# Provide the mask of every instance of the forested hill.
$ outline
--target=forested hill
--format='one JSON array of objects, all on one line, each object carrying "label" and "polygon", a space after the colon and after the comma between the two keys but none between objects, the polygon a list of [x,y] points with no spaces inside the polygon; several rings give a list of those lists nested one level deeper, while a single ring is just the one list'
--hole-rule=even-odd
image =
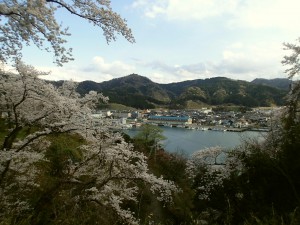
[{"label": "forested hill", "polygon": [[167,84],[158,84],[145,77],[136,74],[132,74],[127,76],[110,80],[101,83],[97,83],[92,81],[84,81],[79,83],[78,92],[82,94],[86,93],[92,90],[102,93],[110,98],[110,102],[117,103],[141,109],[159,107],[182,108],[195,108],[207,105],[213,105],[230,104],[253,107],[261,106],[284,105],[284,97],[287,93],[287,90],[274,87],[267,84],[257,84],[254,82],[235,80],[223,77],[218,77],[206,79],[199,79]]},{"label": "forested hill", "polygon": [[267,79],[257,78],[258,79],[254,79],[251,83],[264,85],[274,87],[285,90],[289,90],[292,83],[293,82],[289,79],[285,78]]}]

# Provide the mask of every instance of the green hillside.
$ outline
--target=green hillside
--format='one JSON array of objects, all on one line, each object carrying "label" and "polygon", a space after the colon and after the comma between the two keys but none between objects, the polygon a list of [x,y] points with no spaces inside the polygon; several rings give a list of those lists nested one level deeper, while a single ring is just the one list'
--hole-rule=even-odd
[{"label": "green hillside", "polygon": [[290,88],[290,84],[291,86],[292,82],[290,79],[284,78],[268,79],[256,78],[258,79],[254,79],[251,83],[264,85],[274,87],[280,89],[287,90],[287,92]]},{"label": "green hillside", "polygon": [[135,74],[99,83],[91,81],[86,81],[79,83],[78,92],[83,94],[93,90],[100,92],[109,97],[110,102],[124,105],[140,109],[162,107],[177,108],[189,108],[193,101],[197,105],[215,105],[230,104],[242,106],[255,107],[282,105],[284,104],[284,97],[287,93],[287,90],[281,89],[263,84],[258,84],[257,83],[231,79],[223,77],[218,77],[206,79],[200,79],[180,82],[167,84],[158,84],[145,77]]}]

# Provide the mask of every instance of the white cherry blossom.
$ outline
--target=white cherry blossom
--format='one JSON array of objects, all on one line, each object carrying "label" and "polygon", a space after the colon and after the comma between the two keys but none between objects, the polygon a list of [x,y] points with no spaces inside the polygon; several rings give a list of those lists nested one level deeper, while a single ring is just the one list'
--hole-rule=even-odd
[{"label": "white cherry blossom", "polygon": [[58,10],[64,13],[79,17],[89,22],[102,30],[107,42],[115,41],[117,34],[124,36],[130,42],[134,42],[131,30],[127,27],[126,20],[112,10],[109,0],[21,0],[2,0],[0,3],[0,61],[6,61],[21,58],[23,45],[29,45],[33,44],[39,48],[54,53],[54,62],[58,65],[60,65],[74,59],[72,57],[72,49],[67,49],[65,46],[66,41],[65,37],[70,35],[67,28],[63,27],[61,21],[57,21],[55,14]]},{"label": "white cherry blossom", "polygon": [[2,210],[0,217],[5,217],[5,213],[14,212],[16,215],[23,212],[33,210],[26,196],[34,190],[38,190],[40,186],[39,180],[44,170],[39,165],[50,163],[49,152],[53,143],[47,137],[52,134],[66,133],[80,135],[84,140],[80,148],[74,150],[79,151],[81,156],[79,160],[72,160],[72,158],[65,160],[62,169],[62,178],[56,178],[59,185],[68,184],[69,189],[58,190],[58,195],[76,190],[76,194],[72,194],[72,201],[76,204],[86,200],[112,209],[125,222],[129,224],[138,224],[138,220],[130,210],[122,207],[125,201],[137,202],[137,197],[141,182],[147,186],[156,195],[158,200],[168,204],[172,199],[172,194],[178,190],[174,183],[153,175],[149,172],[146,155],[133,150],[133,146],[125,142],[120,133],[112,131],[110,122],[103,118],[95,125],[92,113],[98,102],[108,100],[101,94],[92,92],[82,97],[76,91],[76,84],[68,81],[58,88],[37,77],[43,73],[37,71],[33,68],[18,62],[17,67],[18,74],[11,74],[4,71],[0,72],[0,112],[8,115],[5,120],[10,128],[6,130],[6,134],[0,149],[0,200],[2,204]]}]

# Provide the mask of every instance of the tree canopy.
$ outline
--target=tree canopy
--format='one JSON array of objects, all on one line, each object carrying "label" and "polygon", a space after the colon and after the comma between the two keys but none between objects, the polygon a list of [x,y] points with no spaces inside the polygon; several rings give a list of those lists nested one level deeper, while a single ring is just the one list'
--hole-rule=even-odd
[{"label": "tree canopy", "polygon": [[300,38],[298,38],[297,41],[297,43],[284,43],[285,49],[291,51],[291,54],[289,55],[284,56],[284,60],[283,58],[282,63],[284,65],[290,66],[290,68],[286,69],[285,73],[286,72],[289,78],[292,78],[298,75],[299,75],[300,71],[300,56],[299,58],[300,52]]},{"label": "tree canopy", "polygon": [[160,141],[164,140],[167,138],[162,134],[163,132],[163,130],[157,126],[149,124],[143,124],[140,129],[139,133],[137,134],[135,138],[138,139],[145,141],[146,143],[151,142],[156,143]]},{"label": "tree canopy", "polygon": [[61,10],[65,13],[76,16],[88,21],[93,25],[102,29],[104,37],[106,38],[107,43],[116,40],[116,35],[119,34],[123,36],[130,42],[134,42],[134,38],[131,31],[127,26],[126,21],[120,15],[113,11],[110,5],[110,0],[25,0],[4,0],[0,2],[0,60],[6,62],[10,60],[20,59],[23,56],[21,51],[23,46],[33,44],[39,48],[54,53],[54,63],[61,66],[62,64],[72,60],[72,49],[68,49],[63,46],[66,42],[65,37],[69,35],[68,28],[63,26],[55,17],[55,12]]},{"label": "tree canopy", "polygon": [[[46,221],[58,221],[63,218],[69,218],[71,213],[76,213],[82,214],[85,207],[88,213],[93,207],[98,223],[100,218],[106,218],[105,213],[111,212],[126,224],[138,224],[138,218],[126,204],[137,204],[139,191],[145,184],[154,193],[158,194],[157,199],[166,203],[170,201],[173,193],[177,189],[173,182],[159,178],[149,173],[146,158],[142,153],[133,150],[133,146],[125,141],[120,133],[110,130],[117,127],[106,119],[93,119],[92,112],[99,100],[105,101],[108,99],[93,91],[81,97],[76,91],[76,85],[72,82],[66,82],[58,88],[37,77],[41,73],[29,66],[19,63],[16,68],[19,74],[9,74],[4,71],[0,71],[0,112],[6,119],[0,118],[0,122],[4,124],[0,131],[4,134],[0,140],[0,200],[1,204],[0,221],[8,221],[7,224],[13,224],[16,217],[21,221],[31,217],[30,224],[39,224]],[[94,216],[88,215],[81,219],[90,219]],[[68,139],[64,139],[62,135],[67,135]],[[65,208],[71,208],[70,212]]]}]

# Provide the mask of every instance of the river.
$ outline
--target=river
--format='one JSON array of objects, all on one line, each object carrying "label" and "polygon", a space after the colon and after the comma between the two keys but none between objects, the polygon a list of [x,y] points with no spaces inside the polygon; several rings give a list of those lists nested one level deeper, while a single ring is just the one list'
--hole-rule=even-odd
[{"label": "river", "polygon": [[[196,151],[207,147],[220,146],[226,149],[233,148],[241,144],[244,139],[248,139],[250,138],[255,139],[259,139],[263,140],[263,136],[266,135],[266,132],[259,132],[249,131],[239,132],[217,131],[207,130],[203,131],[199,130],[191,130],[183,128],[160,127],[163,129],[163,134],[167,139],[161,142],[161,143],[165,149],[170,152],[182,152],[189,155]],[[126,130],[125,133],[126,133],[133,137],[138,133],[139,129],[135,127],[135,129]]]}]

